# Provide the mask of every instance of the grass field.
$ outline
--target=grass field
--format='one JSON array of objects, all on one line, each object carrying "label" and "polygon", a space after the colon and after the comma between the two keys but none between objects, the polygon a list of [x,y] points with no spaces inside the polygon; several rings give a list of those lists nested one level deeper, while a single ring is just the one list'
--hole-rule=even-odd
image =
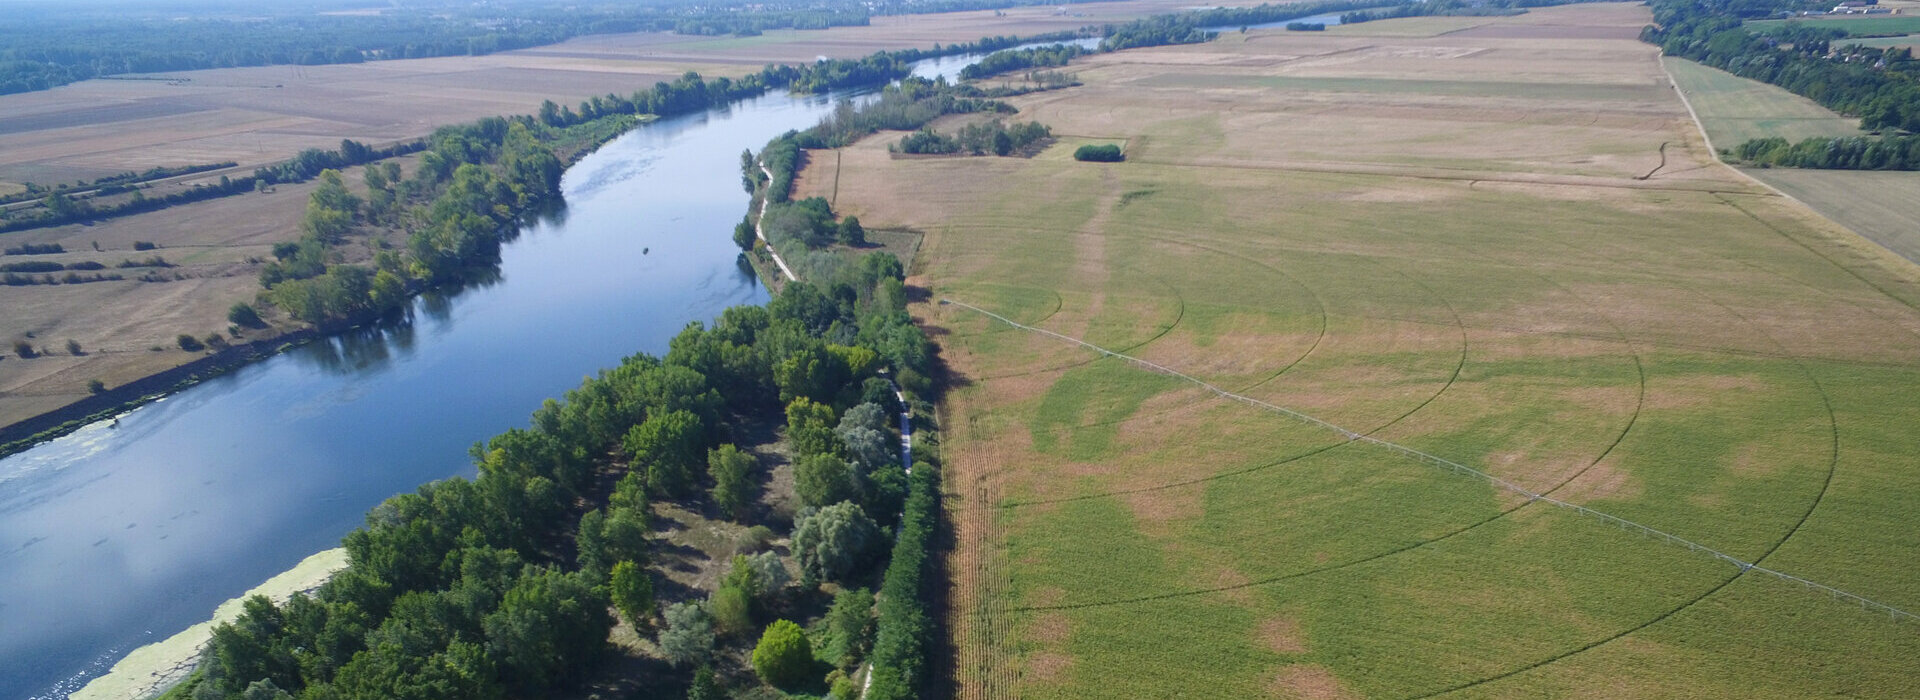
[{"label": "grass field", "polygon": [[1846,171],[1788,169],[1750,170],[1755,176],[1807,204],[1824,215],[1911,260],[1920,261],[1920,174],[1909,172]]},{"label": "grass field", "polygon": [[[1384,31],[1364,37],[1272,33],[1096,57],[1075,67],[1086,87],[1028,98],[1022,113],[1069,137],[1037,158],[890,159],[884,133],[843,150],[837,178],[803,177],[803,196],[837,182],[837,208],[873,228],[911,227],[928,233],[911,280],[932,293],[1185,371],[1226,389],[1471,465],[1527,488],[1659,528],[1733,555],[1911,610],[1920,606],[1915,407],[1920,380],[1920,276],[1911,265],[1713,163],[1678,99],[1616,89],[1664,84],[1655,48],[1629,40],[1485,35],[1393,38]],[[950,510],[954,523],[951,674],[962,698],[1197,697],[1903,697],[1920,671],[1920,627],[1518,496],[1052,339],[931,301],[916,306],[958,379],[942,408]],[[1559,28],[1573,38],[1646,21],[1645,8],[1614,4],[1533,10],[1525,26]],[[1059,157],[1078,138],[1127,139],[1128,162],[1096,165]],[[1473,88],[1517,79],[1592,88],[1592,94],[1524,97]],[[1435,82],[1430,90],[1364,89],[1384,77]],[[1347,81],[1355,90],[1320,91],[1307,81]]]},{"label": "grass field", "polygon": [[1729,149],[1754,138],[1783,137],[1795,143],[1808,137],[1862,136],[1858,118],[1843,117],[1810,100],[1774,86],[1744,78],[1680,58],[1664,58],[1664,62],[1681,90],[1687,94],[1716,147]]},{"label": "grass field", "polygon": [[1804,18],[1788,20],[1765,20],[1749,22],[1745,25],[1756,31],[1771,32],[1795,25],[1800,26],[1843,30],[1854,35],[1906,34],[1920,32],[1920,16],[1887,14],[1882,15],[1839,16],[1816,18]]},{"label": "grass field", "polygon": [[1849,40],[1845,43],[1877,48],[1898,47],[1909,47],[1920,46],[1920,36],[1907,35],[1894,37],[1879,37],[1863,39]]}]

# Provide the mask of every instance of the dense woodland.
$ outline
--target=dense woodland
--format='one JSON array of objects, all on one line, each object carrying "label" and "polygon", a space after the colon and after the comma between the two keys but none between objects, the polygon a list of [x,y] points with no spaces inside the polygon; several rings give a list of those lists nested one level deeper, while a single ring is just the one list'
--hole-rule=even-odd
[{"label": "dense woodland", "polygon": [[[1915,62],[1910,49],[1865,47],[1840,41],[1846,32],[1828,28],[1788,26],[1759,34],[1742,25],[1746,20],[1819,7],[1810,3],[1790,0],[1656,0],[1653,4],[1656,24],[1642,31],[1642,40],[1660,45],[1665,54],[1687,58],[1737,75],[1782,87],[1840,113],[1860,117],[1863,130],[1920,132],[1920,62]],[[1783,139],[1759,139],[1731,148],[1728,154],[1759,165],[1820,168],[1913,170],[1920,167],[1920,151],[1913,136],[1888,135],[1875,137],[1813,138],[1791,145]]]},{"label": "dense woodland", "polygon": [[[926,392],[932,349],[906,316],[899,261],[877,253],[823,283],[791,283],[769,306],[729,308],[711,328],[694,323],[673,340],[665,358],[637,354],[535,411],[530,429],[513,429],[474,447],[478,478],[446,480],[388,500],[345,540],[351,564],[312,596],[298,595],[282,606],[251,598],[241,619],[216,629],[200,675],[178,697],[433,698],[543,697],[581,686],[607,657],[614,610],[638,628],[658,634],[664,654],[688,672],[712,662],[715,644],[738,644],[787,611],[790,576],[772,553],[737,557],[724,583],[706,599],[676,603],[658,616],[648,538],[649,501],[712,502],[723,512],[738,514],[763,477],[732,440],[742,422],[784,419],[803,508],[791,534],[803,586],[864,580],[886,560],[877,619],[871,595],[834,602],[842,622],[821,625],[821,649],[800,660],[798,676],[763,670],[768,682],[806,689],[871,657],[891,670],[875,678],[873,689],[902,688],[890,697],[911,697],[931,624],[920,607],[936,480],[933,464],[916,464],[910,479],[900,466],[889,419],[898,408],[880,368],[890,368],[911,388]],[[901,534],[890,539],[885,527],[897,523]]]}]

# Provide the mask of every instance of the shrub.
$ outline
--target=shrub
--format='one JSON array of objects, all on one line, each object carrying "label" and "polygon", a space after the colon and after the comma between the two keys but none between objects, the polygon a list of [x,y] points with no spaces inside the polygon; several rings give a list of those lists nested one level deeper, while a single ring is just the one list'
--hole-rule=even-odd
[{"label": "shrub", "polygon": [[1075,151],[1074,158],[1079,161],[1096,162],[1119,162],[1124,159],[1124,155],[1119,146],[1111,144],[1095,145],[1090,144],[1082,146]]},{"label": "shrub", "polygon": [[177,338],[177,344],[182,350],[190,352],[197,352],[205,349],[201,341],[188,334],[180,334]]},{"label": "shrub", "polygon": [[812,677],[812,651],[804,632],[796,623],[782,619],[769,625],[752,654],[752,661],[755,671],[763,680],[777,688],[790,689],[805,683]]},{"label": "shrub", "polygon": [[157,244],[149,241],[135,241],[133,246],[136,251],[142,251],[153,250],[159,247]]},{"label": "shrub", "polygon": [[23,340],[21,341],[16,341],[13,346],[14,352],[22,359],[31,359],[37,356],[37,354],[29,342]]},{"label": "shrub", "polygon": [[724,688],[719,683],[711,667],[703,666],[695,674],[687,695],[687,700],[725,700],[727,696]]},{"label": "shrub", "polygon": [[19,246],[4,249],[4,255],[29,255],[56,254],[66,252],[61,244],[37,244],[27,243]]},{"label": "shrub", "polygon": [[100,394],[105,392],[106,388],[103,382],[97,379],[88,380],[87,386],[90,394]]},{"label": "shrub", "polygon": [[253,328],[265,327],[264,322],[253,307],[246,303],[237,303],[230,307],[227,317],[230,322],[239,326]]},{"label": "shrub", "polygon": [[663,615],[666,625],[658,640],[661,648],[670,664],[678,666],[704,662],[710,657],[714,642],[711,618],[699,605],[694,603],[678,603],[667,608]]},{"label": "shrub", "polygon": [[66,342],[66,348],[69,354],[73,356],[80,356],[84,354],[81,345],[75,340],[69,338]]},{"label": "shrub", "polygon": [[732,636],[748,633],[753,624],[752,605],[750,594],[738,586],[723,584],[710,595],[707,606],[712,619],[721,634]]}]

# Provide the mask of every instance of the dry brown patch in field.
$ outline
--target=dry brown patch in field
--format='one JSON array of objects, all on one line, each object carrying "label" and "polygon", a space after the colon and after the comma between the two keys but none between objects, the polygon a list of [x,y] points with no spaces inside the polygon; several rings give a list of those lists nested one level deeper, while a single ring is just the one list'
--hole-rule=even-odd
[{"label": "dry brown patch in field", "polygon": [[1282,668],[1270,686],[1270,690],[1276,697],[1303,700],[1345,700],[1358,697],[1345,688],[1334,674],[1324,667],[1313,664],[1292,664]]},{"label": "dry brown patch in field", "polygon": [[1198,517],[1204,512],[1203,490],[1194,488],[1177,488],[1148,491],[1124,495],[1125,502],[1143,532],[1151,532],[1170,522],[1183,521]]},{"label": "dry brown patch in field", "polygon": [[[1244,606],[1253,606],[1258,602],[1251,585],[1251,579],[1238,570],[1226,565],[1220,565],[1210,582],[1210,587],[1219,590],[1218,595],[1223,599]],[[1181,558],[1194,559],[1190,555]]]},{"label": "dry brown patch in field", "polygon": [[1258,637],[1268,649],[1280,654],[1302,654],[1308,651],[1306,641],[1299,620],[1289,617],[1270,618],[1261,624],[1258,631]]},{"label": "dry brown patch in field", "polygon": [[1301,357],[1321,335],[1318,329],[1291,332],[1258,327],[1268,325],[1266,316],[1255,314],[1236,314],[1235,318],[1251,319],[1243,324],[1229,320],[1220,322],[1221,332],[1213,333],[1202,346],[1198,333],[1177,329],[1130,354],[1203,378],[1271,373],[1289,365]]},{"label": "dry brown patch in field", "polygon": [[1060,681],[1072,665],[1073,657],[1063,653],[1042,651],[1031,654],[1026,660],[1027,678],[1033,681],[1043,683]]},{"label": "dry brown patch in field", "polygon": [[1764,390],[1768,387],[1761,379],[1748,376],[1710,375],[1681,378],[1660,377],[1649,380],[1645,405],[1648,410],[1666,410],[1681,411],[1697,409],[1717,403],[1737,401],[1740,395]]},{"label": "dry brown patch in field", "polygon": [[1561,488],[1556,494],[1556,498],[1578,504],[1603,500],[1630,501],[1639,499],[1644,494],[1644,483],[1620,467],[1618,459],[1610,457],[1593,465],[1578,477]]},{"label": "dry brown patch in field", "polygon": [[1574,476],[1593,463],[1593,456],[1567,455],[1539,455],[1527,449],[1497,451],[1488,455],[1481,470],[1533,490],[1545,490]]},{"label": "dry brown patch in field", "polygon": [[1754,442],[1743,447],[1732,457],[1727,466],[1732,473],[1740,476],[1752,478],[1770,478],[1779,475],[1786,466],[1783,460],[1779,459],[1779,451],[1775,446]]},{"label": "dry brown patch in field", "polygon": [[1070,622],[1066,614],[1056,611],[1049,611],[1037,615],[1028,626],[1025,635],[1027,639],[1049,646],[1058,646],[1069,638],[1071,631]]}]

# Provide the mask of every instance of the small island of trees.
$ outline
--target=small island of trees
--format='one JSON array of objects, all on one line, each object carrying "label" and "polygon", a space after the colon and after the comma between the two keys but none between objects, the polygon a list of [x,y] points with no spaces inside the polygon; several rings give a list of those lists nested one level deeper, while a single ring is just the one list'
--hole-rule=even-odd
[{"label": "small island of trees", "polygon": [[1124,160],[1124,155],[1120,146],[1112,144],[1103,144],[1099,145],[1090,144],[1079,147],[1074,154],[1074,158],[1079,161],[1094,162],[1120,162]]}]

